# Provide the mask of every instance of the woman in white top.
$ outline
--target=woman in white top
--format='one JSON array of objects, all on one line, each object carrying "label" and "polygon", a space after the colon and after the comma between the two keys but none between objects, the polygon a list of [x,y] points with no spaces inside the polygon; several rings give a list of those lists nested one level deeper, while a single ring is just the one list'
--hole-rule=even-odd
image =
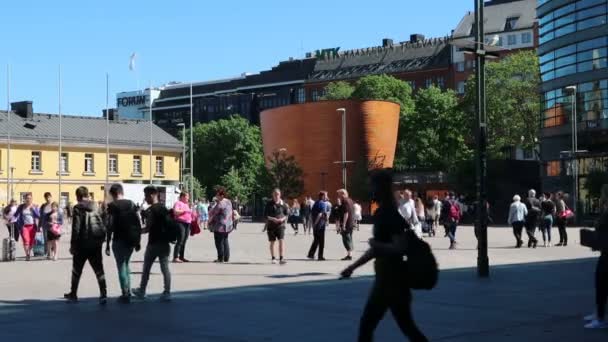
[{"label": "woman in white top", "polygon": [[526,216],[528,212],[526,206],[522,203],[519,195],[515,195],[513,198],[513,202],[510,207],[508,219],[508,223],[513,226],[513,232],[516,239],[516,248],[521,248],[523,242],[521,238]]}]

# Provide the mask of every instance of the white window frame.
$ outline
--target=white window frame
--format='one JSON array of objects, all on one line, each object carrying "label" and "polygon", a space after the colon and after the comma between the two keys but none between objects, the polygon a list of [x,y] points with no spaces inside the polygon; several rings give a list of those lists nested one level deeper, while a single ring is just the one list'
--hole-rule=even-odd
[{"label": "white window frame", "polygon": [[64,173],[69,173],[69,155],[67,152],[63,152],[61,153],[60,164],[60,172]]},{"label": "white window frame", "polygon": [[513,34],[509,34],[507,37],[507,44],[508,46],[517,45],[517,35]]},{"label": "white window frame", "polygon": [[108,173],[111,175],[119,174],[118,173],[118,155],[116,154],[110,154],[108,160]]},{"label": "white window frame", "polygon": [[162,156],[156,156],[155,159],[155,175],[158,176],[163,176],[164,174],[164,157]]},{"label": "white window frame", "polygon": [[[92,174],[95,172],[94,169],[94,154],[90,153],[85,153],[84,158],[84,174]],[[90,166],[89,164],[90,161]]]},{"label": "white window frame", "polygon": [[42,172],[41,165],[42,167],[42,152],[40,151],[32,151],[31,154],[31,172]]},{"label": "white window frame", "polygon": [[134,155],[133,158],[133,175],[137,176],[141,176],[142,174],[142,156],[140,155]]},{"label": "white window frame", "polygon": [[528,32],[525,32],[521,34],[521,43],[524,44],[528,44],[532,42],[532,33]]}]

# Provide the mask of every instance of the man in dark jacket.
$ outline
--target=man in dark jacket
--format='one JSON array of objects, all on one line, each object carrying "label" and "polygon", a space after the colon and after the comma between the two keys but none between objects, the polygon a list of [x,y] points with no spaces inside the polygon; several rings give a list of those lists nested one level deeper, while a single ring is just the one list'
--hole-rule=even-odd
[{"label": "man in dark jacket", "polygon": [[136,205],[131,201],[124,198],[124,194],[123,187],[119,184],[113,184],[110,188],[109,192],[113,200],[108,205],[108,229],[106,249],[106,255],[110,257],[110,243],[113,237],[112,248],[117,266],[120,285],[122,294],[118,301],[129,304],[131,295],[130,276],[130,259],[134,250],[138,252],[140,248],[141,228],[141,224]]},{"label": "man in dark jacket", "polygon": [[70,252],[73,256],[73,264],[71,284],[71,291],[63,296],[66,300],[74,302],[78,300],[77,294],[79,283],[84,265],[88,261],[95,272],[100,290],[100,296],[99,303],[104,306],[107,302],[107,289],[102,257],[102,246],[105,239],[105,228],[99,214],[94,202],[89,199],[89,192],[86,187],[82,186],[76,190],[76,196],[78,201],[73,210],[72,230]]},{"label": "man in dark jacket", "polygon": [[526,205],[528,213],[525,218],[525,224],[526,232],[528,236],[528,248],[532,247],[536,248],[538,241],[535,237],[535,232],[538,225],[540,215],[542,211],[540,201],[536,197],[536,191],[532,189],[533,190],[529,190],[528,195],[524,203]]}]

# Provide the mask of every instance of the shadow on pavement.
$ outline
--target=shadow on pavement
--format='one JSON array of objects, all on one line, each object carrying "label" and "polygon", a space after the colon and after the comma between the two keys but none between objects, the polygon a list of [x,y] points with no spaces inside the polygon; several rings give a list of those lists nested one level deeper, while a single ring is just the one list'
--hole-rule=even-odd
[{"label": "shadow on pavement", "polygon": [[[175,291],[172,303],[160,303],[157,296],[151,296],[145,301],[122,306],[111,299],[107,307],[98,307],[95,298],[85,299],[75,305],[68,305],[59,300],[45,301],[26,299],[19,301],[0,301],[0,335],[3,341],[22,339],[25,333],[29,339],[43,339],[47,341],[69,341],[85,339],[89,341],[195,341],[355,341],[359,318],[372,281],[372,277],[360,277],[349,280],[332,280],[297,282],[183,292]],[[581,316],[592,312],[594,303],[593,278],[596,259],[575,260],[499,266],[493,267],[491,279],[478,279],[473,268],[441,270],[439,286],[433,291],[417,291],[414,295],[414,314],[419,327],[434,341],[574,341],[608,341],[608,331],[584,331]],[[379,326],[376,337],[377,341],[403,341],[389,313],[386,318]],[[178,277],[173,284],[179,289]],[[160,281],[160,277],[154,277],[151,281]],[[288,278],[274,275],[269,278]]]}]

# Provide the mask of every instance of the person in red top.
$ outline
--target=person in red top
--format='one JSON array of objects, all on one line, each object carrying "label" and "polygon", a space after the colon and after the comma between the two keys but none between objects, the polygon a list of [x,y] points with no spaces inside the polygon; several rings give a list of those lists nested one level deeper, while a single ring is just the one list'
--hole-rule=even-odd
[{"label": "person in red top", "polygon": [[178,237],[174,249],[174,255],[173,262],[176,263],[189,262],[185,257],[185,247],[190,231],[190,227],[192,220],[192,211],[189,204],[189,194],[185,192],[182,192],[179,197],[179,201],[175,203],[173,210],[174,217],[179,226]]}]

